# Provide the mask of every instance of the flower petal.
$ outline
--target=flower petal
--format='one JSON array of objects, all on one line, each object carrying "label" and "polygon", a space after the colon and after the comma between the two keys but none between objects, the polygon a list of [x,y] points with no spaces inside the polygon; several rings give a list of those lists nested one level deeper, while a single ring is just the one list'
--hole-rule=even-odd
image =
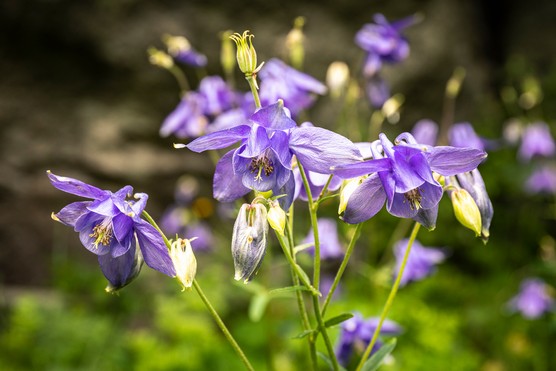
[{"label": "flower petal", "polygon": [[357,177],[364,175],[375,173],[381,171],[390,170],[392,167],[392,160],[388,158],[384,158],[382,159],[376,159],[360,162],[333,166],[331,170],[333,174],[345,179]]},{"label": "flower petal", "polygon": [[414,220],[422,225],[430,231],[434,230],[436,227],[436,223],[438,212],[438,205],[434,207],[429,209],[422,209],[424,208],[419,209],[417,213],[413,218]]},{"label": "flower petal", "polygon": [[250,120],[264,127],[269,129],[282,130],[286,130],[297,126],[295,122],[286,113],[283,103],[279,101],[279,102],[267,106],[260,109],[252,115],[251,114]]},{"label": "flower petal", "polygon": [[132,218],[124,214],[119,214],[113,218],[112,223],[113,232],[116,239],[121,243],[128,239],[130,234],[132,234],[133,220]]},{"label": "flower petal", "polygon": [[486,153],[480,150],[472,148],[462,148],[447,146],[437,146],[424,153],[430,165],[431,170],[445,176],[450,176],[461,173],[470,171],[474,169],[487,157]]},{"label": "flower petal", "polygon": [[271,148],[280,162],[282,166],[290,170],[291,170],[292,157],[292,153],[289,149],[289,134],[284,131],[275,131],[270,139],[271,144]]},{"label": "flower petal", "polygon": [[273,189],[273,196],[286,195],[283,197],[281,197],[277,200],[281,208],[286,211],[290,208],[295,198],[296,184],[293,173],[291,175],[284,185],[280,188],[276,189],[277,188]]},{"label": "flower petal", "polygon": [[120,209],[116,206],[112,198],[110,197],[103,200],[95,200],[88,206],[88,210],[94,213],[104,216],[111,217],[117,215],[121,213]]},{"label": "flower petal", "polygon": [[82,201],[80,202],[76,202],[69,204],[53,216],[59,221],[64,224],[68,226],[75,227],[75,223],[81,216],[90,211],[86,208],[92,201]]},{"label": "flower petal", "polygon": [[171,259],[166,246],[160,233],[151,225],[142,219],[135,222],[135,229],[139,245],[145,262],[149,267],[169,276],[174,277],[176,273]]},{"label": "flower petal", "polygon": [[239,155],[243,157],[250,158],[256,157],[262,154],[270,145],[270,141],[268,137],[267,130],[263,127],[257,124],[253,124],[244,149]]},{"label": "flower petal", "polygon": [[342,219],[346,222],[352,224],[360,223],[373,217],[383,207],[386,200],[386,196],[380,179],[377,174],[373,174],[369,178],[365,179],[359,187],[353,192],[348,201],[347,206]]},{"label": "flower petal", "polygon": [[225,148],[247,137],[251,131],[251,127],[248,125],[240,125],[232,128],[211,133],[196,139],[185,146],[195,152],[202,152],[206,150],[211,150]]},{"label": "flower petal", "polygon": [[118,289],[123,287],[129,283],[138,275],[142,264],[142,259],[136,259],[136,248],[134,243],[127,253],[115,258],[111,256],[111,254],[100,255],[98,259],[100,267],[104,275],[113,287]]},{"label": "flower petal", "polygon": [[299,127],[292,129],[290,135],[290,148],[294,153],[301,164],[308,170],[324,174],[331,174],[330,167],[336,165],[356,162],[363,160],[359,150],[351,141],[344,137],[331,131],[322,128],[314,127]]},{"label": "flower petal", "polygon": [[232,164],[232,160],[235,150],[231,150],[222,157],[217,163],[213,180],[213,197],[219,201],[224,202],[231,202],[241,197],[250,192],[250,189],[244,186],[242,182],[242,173],[235,173]]},{"label": "flower petal", "polygon": [[68,177],[58,176],[54,174],[47,170],[47,174],[53,186],[62,191],[79,196],[93,199],[97,199],[105,197],[110,193],[108,192],[87,184],[81,181]]}]

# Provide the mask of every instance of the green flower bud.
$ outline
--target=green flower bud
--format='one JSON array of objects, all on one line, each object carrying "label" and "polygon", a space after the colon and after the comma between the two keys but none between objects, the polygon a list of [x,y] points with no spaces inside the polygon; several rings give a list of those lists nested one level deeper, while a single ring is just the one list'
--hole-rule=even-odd
[{"label": "green flower bud", "polygon": [[244,283],[248,283],[257,272],[265,255],[268,229],[267,214],[266,206],[259,203],[253,204],[243,204],[234,225],[231,247],[235,270],[235,280],[244,280]]},{"label": "green flower bud", "polygon": [[232,76],[235,66],[235,55],[232,41],[231,39],[232,33],[230,30],[222,32],[221,37],[222,40],[221,47],[220,59],[223,70],[226,76]]},{"label": "green flower bud", "polygon": [[149,57],[149,62],[154,65],[165,69],[169,69],[174,66],[174,62],[171,56],[161,50],[152,47],[147,50]]},{"label": "green flower bud", "polygon": [[305,21],[304,17],[298,16],[294,21],[294,27],[290,31],[286,37],[286,48],[288,49],[290,62],[293,67],[297,69],[302,69],[305,54],[304,45],[303,46],[305,37],[302,29],[304,25]]},{"label": "green flower bud", "polygon": [[179,238],[171,243],[171,248],[169,253],[173,263],[176,273],[176,277],[181,283],[183,288],[182,291],[190,289],[196,274],[197,266],[197,262],[190,243],[193,240]]},{"label": "green flower bud", "polygon": [[240,70],[247,76],[252,76],[256,74],[262,67],[264,63],[257,67],[257,54],[255,49],[252,43],[253,34],[249,34],[248,30],[241,35],[239,33],[235,33],[229,37],[235,42],[237,48],[236,57]]},{"label": "green flower bud", "polygon": [[278,233],[282,236],[284,236],[284,233],[286,221],[286,214],[284,210],[280,207],[278,201],[271,201],[271,205],[269,210],[267,214],[267,219],[271,227]]},{"label": "green flower bud", "polygon": [[482,227],[481,214],[479,209],[475,201],[469,193],[464,189],[456,189],[450,194],[456,219],[464,226],[472,230],[476,236],[480,236]]}]

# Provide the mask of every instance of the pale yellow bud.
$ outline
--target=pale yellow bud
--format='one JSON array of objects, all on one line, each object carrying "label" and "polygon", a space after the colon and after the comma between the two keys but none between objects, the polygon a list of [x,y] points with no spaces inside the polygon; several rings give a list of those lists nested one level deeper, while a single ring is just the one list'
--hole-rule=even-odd
[{"label": "pale yellow bud", "polygon": [[183,287],[182,291],[186,289],[190,289],[196,274],[197,266],[197,262],[190,243],[193,239],[183,239],[179,238],[171,243],[170,256],[172,260],[176,274],[176,278],[179,280]]},{"label": "pale yellow bud", "polygon": [[349,68],[347,64],[343,62],[339,61],[335,61],[329,65],[326,76],[326,82],[330,90],[332,97],[337,98],[343,94],[347,87],[349,80]]},{"label": "pale yellow bud", "polygon": [[222,40],[220,58],[221,64],[224,71],[227,76],[232,75],[234,70],[236,61],[236,57],[234,51],[233,43],[231,39],[232,32],[228,30],[229,31],[225,31],[221,34]]},{"label": "pale yellow bud", "polygon": [[301,69],[303,64],[305,53],[304,47],[304,43],[305,37],[302,30],[305,22],[305,17],[297,17],[294,22],[294,26],[288,34],[286,38],[286,46],[288,50],[289,54],[290,63],[294,68]]},{"label": "pale yellow bud", "polygon": [[267,219],[271,227],[278,233],[282,236],[284,236],[284,233],[286,221],[286,214],[284,210],[280,207],[277,201],[273,201],[271,205],[267,214]]},{"label": "pale yellow bud", "polygon": [[149,48],[148,50],[149,58],[149,62],[154,65],[165,69],[169,69],[173,67],[174,66],[174,62],[171,56],[164,52],[155,48]]},{"label": "pale yellow bud", "polygon": [[453,190],[450,196],[456,218],[463,226],[472,230],[477,237],[481,235],[482,225],[480,210],[471,195],[464,189]]},{"label": "pale yellow bud", "polygon": [[340,216],[345,211],[349,199],[353,193],[362,182],[365,177],[359,177],[344,181],[340,193],[340,199],[338,213]]},{"label": "pale yellow bud", "polygon": [[164,35],[162,39],[165,44],[166,44],[168,52],[169,53],[174,56],[178,55],[179,53],[189,51],[191,48],[191,44],[186,38],[182,36],[178,36]]}]

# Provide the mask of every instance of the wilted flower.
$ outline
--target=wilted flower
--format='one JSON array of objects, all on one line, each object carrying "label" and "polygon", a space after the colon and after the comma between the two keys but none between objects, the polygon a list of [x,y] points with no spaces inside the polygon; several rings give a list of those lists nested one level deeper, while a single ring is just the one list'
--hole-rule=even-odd
[{"label": "wilted flower", "polygon": [[[403,286],[412,281],[419,281],[434,273],[437,264],[441,263],[446,258],[446,254],[441,250],[433,248],[425,247],[415,240],[412,245],[404,271],[400,281],[400,285]],[[395,244],[394,251],[396,263],[395,269],[396,275],[399,274],[400,269],[406,249],[407,249],[408,239],[404,239]]]},{"label": "wilted flower", "polygon": [[[355,313],[353,317],[345,321],[341,325],[341,332],[335,351],[338,361],[346,368],[353,356],[361,356],[367,346],[368,346],[377,327],[380,319],[376,317],[365,319],[359,313]],[[400,326],[394,322],[389,320],[385,320],[381,328],[380,335],[398,335],[402,330]],[[371,354],[377,351],[382,345],[381,341],[377,340],[372,349]]]},{"label": "wilted flower", "polygon": [[344,221],[354,224],[367,220],[376,214],[386,202],[388,212],[395,216],[406,218],[419,218],[420,210],[429,210],[437,207],[443,192],[442,187],[434,178],[432,172],[448,176],[472,170],[486,157],[486,153],[472,148],[461,148],[446,146],[428,146],[417,143],[411,134],[403,133],[396,138],[396,145],[392,144],[384,134],[380,134],[380,139],[372,143],[371,148],[374,159],[354,164],[341,165],[333,167],[333,173],[344,178],[352,178],[370,174],[351,195],[343,216]]},{"label": "wilted flower", "polygon": [[530,176],[527,180],[525,186],[526,190],[531,193],[539,193],[556,194],[556,168],[549,166],[544,166],[535,170]]},{"label": "wilted flower", "polygon": [[509,301],[508,305],[511,310],[520,312],[525,317],[529,319],[534,319],[538,318],[543,314],[554,309],[554,299],[548,295],[546,283],[540,279],[536,278],[530,278],[525,280],[521,283],[520,290],[518,294]]},{"label": "wilted flower", "polygon": [[550,131],[550,129],[546,123],[542,122],[537,122],[526,126],[522,135],[522,141],[519,149],[518,156],[522,161],[530,161],[533,157],[538,156],[550,157],[556,153],[556,145]]},{"label": "wilted flower", "polygon": [[176,274],[176,278],[179,280],[183,287],[183,290],[191,288],[194,279],[196,274],[197,266],[197,262],[190,243],[195,239],[185,239],[179,238],[171,242],[170,256],[172,260]]},{"label": "wilted flower", "polygon": [[198,52],[192,47],[190,43],[186,38],[182,36],[178,36],[164,35],[163,40],[167,47],[169,54],[174,57],[174,59],[182,63],[195,67],[202,67],[207,64],[207,60],[206,56]]},{"label": "wilted flower", "polygon": [[232,244],[231,247],[235,270],[235,280],[244,280],[245,283],[249,282],[257,272],[263,260],[266,250],[268,227],[266,206],[258,203],[253,204],[243,204],[239,212],[233,228]]},{"label": "wilted flower", "polygon": [[[148,266],[169,276],[175,276],[175,271],[167,249],[159,232],[151,225],[139,217],[146,206],[148,195],[141,193],[134,194],[134,199],[129,199],[133,193],[132,186],[126,186],[115,193],[97,188],[72,178],[57,176],[48,171],[47,174],[53,186],[65,192],[93,200],[90,201],[73,202],[52,216],[55,220],[72,227],[78,232],[81,242],[86,249],[97,255],[101,269],[113,289],[121,288],[131,281],[138,273],[143,259]],[[138,245],[141,252],[136,251]]]},{"label": "wilted flower", "polygon": [[365,24],[361,30],[355,35],[355,41],[357,45],[367,52],[367,55],[363,69],[364,75],[368,77],[372,76],[379,71],[383,63],[393,63],[400,62],[409,56],[409,45],[406,39],[400,34],[404,29],[414,23],[415,17],[411,16],[404,19],[389,23],[382,14],[375,14],[373,18],[375,23]]},{"label": "wilted flower", "polygon": [[295,117],[304,109],[309,108],[313,103],[315,99],[315,94],[321,95],[326,93],[327,87],[322,83],[314,78],[291,67],[279,59],[274,58],[269,60],[261,70],[259,76],[261,81],[260,86],[260,99],[263,106],[275,103],[279,99],[283,100],[284,106],[290,110],[291,114]]},{"label": "wilted flower", "polygon": [[217,163],[213,183],[213,195],[217,200],[225,202],[232,201],[246,194],[252,189],[260,192],[273,191],[274,195],[288,195],[279,199],[282,208],[287,210],[292,201],[295,184],[292,174],[292,158],[295,153],[297,159],[307,170],[322,173],[329,173],[331,164],[356,161],[362,158],[356,146],[346,138],[328,130],[316,127],[297,127],[296,123],[290,118],[281,101],[277,103],[263,108],[253,114],[247,122],[232,128],[212,133],[197,139],[185,146],[195,152],[224,148],[241,141],[239,148],[233,149],[225,154]]},{"label": "wilted flower", "polygon": [[[339,240],[337,229],[337,224],[335,220],[330,218],[319,218],[317,222],[319,235],[320,247],[320,259],[334,259],[343,257],[344,253],[342,246]],[[314,254],[314,234],[311,228],[303,242],[303,244],[312,244],[312,246],[306,250],[312,254]]]}]

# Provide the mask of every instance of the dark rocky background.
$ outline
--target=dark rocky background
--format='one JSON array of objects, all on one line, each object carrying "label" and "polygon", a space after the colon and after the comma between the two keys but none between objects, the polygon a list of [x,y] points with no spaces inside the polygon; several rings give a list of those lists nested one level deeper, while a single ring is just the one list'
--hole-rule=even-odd
[{"label": "dark rocky background", "polygon": [[[472,121],[479,113],[482,101],[496,100],[504,78],[503,67],[514,54],[524,55],[542,75],[550,72],[556,55],[556,2],[548,0],[532,2],[482,0],[330,1],[186,1],[136,1],[4,0],[0,4],[0,283],[8,285],[49,285],[52,249],[67,249],[73,254],[75,244],[73,232],[51,221],[50,214],[76,198],[53,189],[46,178],[46,170],[91,182],[102,188],[114,190],[131,183],[137,191],[150,193],[149,210],[157,217],[172,200],[174,181],[185,172],[195,174],[210,182],[212,166],[206,157],[171,149],[172,138],[163,139],[158,136],[159,124],[178,102],[177,87],[171,75],[148,64],[146,49],[152,45],[161,47],[160,36],[165,33],[187,36],[194,46],[209,57],[208,74],[218,74],[219,32],[228,29],[236,31],[250,30],[256,35],[255,44],[261,60],[283,55],[282,43],[296,16],[305,15],[307,43],[306,71],[323,81],[328,64],[335,60],[354,61],[363,56],[353,42],[353,35],[378,11],[392,20],[420,11],[425,17],[423,22],[407,30],[412,50],[411,58],[393,69],[387,69],[386,76],[396,90],[406,95],[401,124],[408,127],[421,118],[439,119],[445,82],[457,65],[467,69],[464,92],[458,102],[456,119]],[[327,127],[327,114],[316,110],[315,121]],[[76,254],[77,258],[94,260],[93,254]],[[502,123],[492,123],[494,132]],[[188,70],[193,82],[197,76]]]}]

